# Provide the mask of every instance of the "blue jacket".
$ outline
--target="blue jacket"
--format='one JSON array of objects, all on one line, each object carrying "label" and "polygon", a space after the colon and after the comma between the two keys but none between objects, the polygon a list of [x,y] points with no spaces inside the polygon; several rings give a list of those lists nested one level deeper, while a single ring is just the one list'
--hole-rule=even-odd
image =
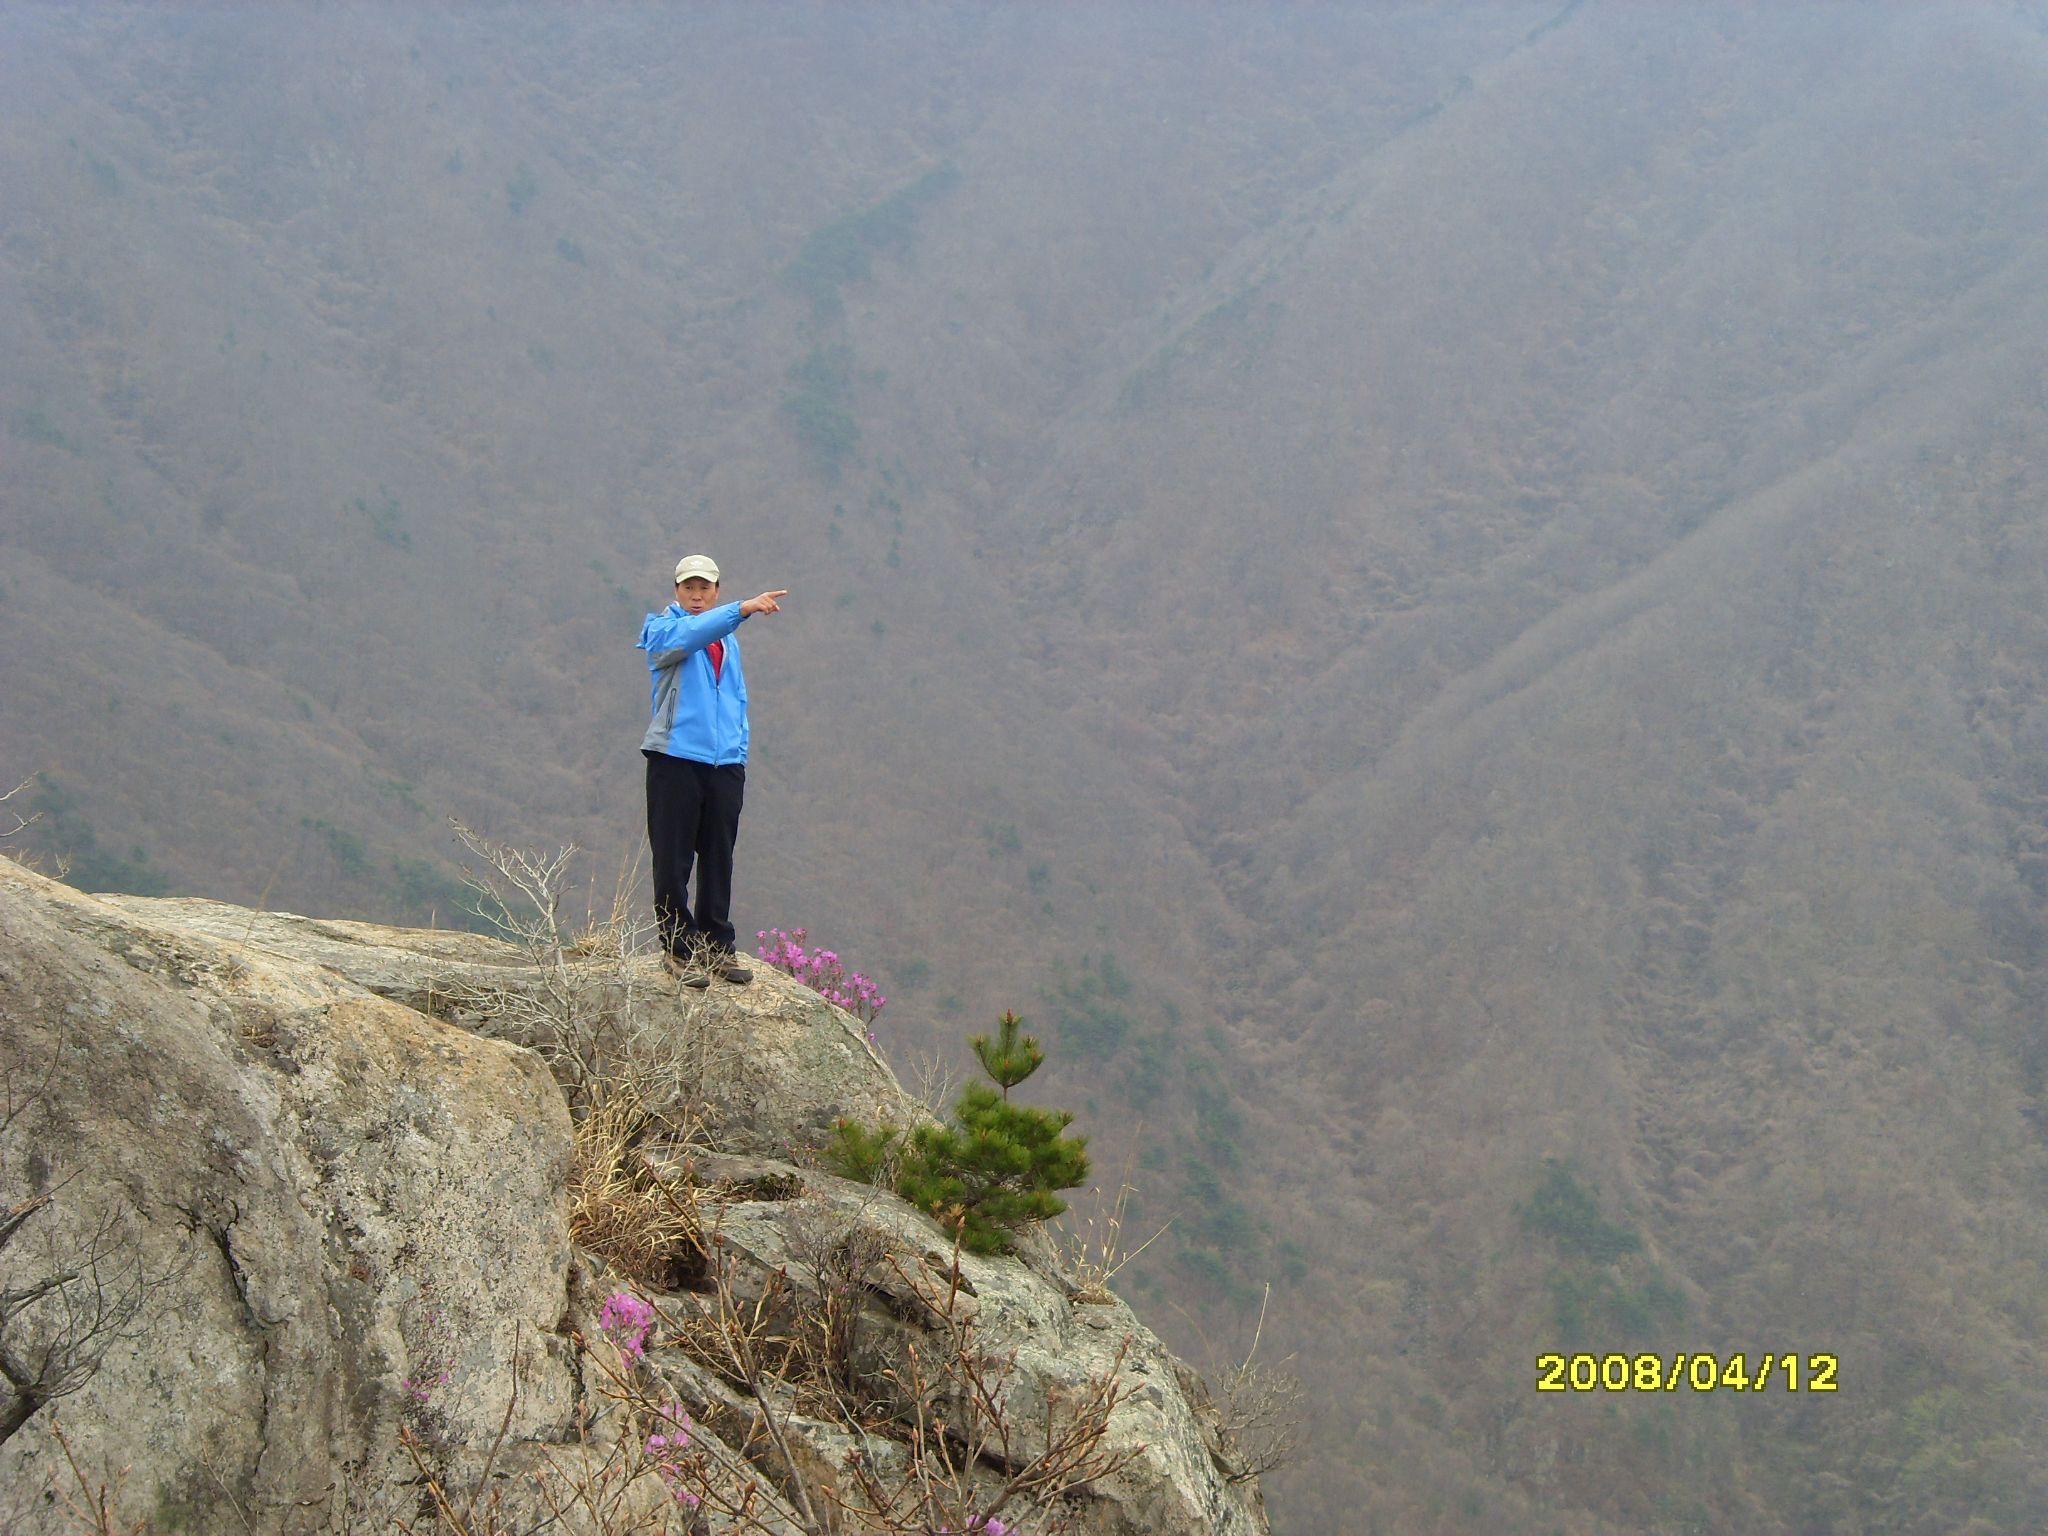
[{"label": "blue jacket", "polygon": [[[647,615],[637,647],[647,653],[652,685],[651,719],[641,749],[718,766],[746,763],[749,737],[746,688],[735,631],[743,619],[738,601],[692,616],[675,603],[662,613]],[[716,675],[704,647],[714,640],[725,640],[721,673]]]}]

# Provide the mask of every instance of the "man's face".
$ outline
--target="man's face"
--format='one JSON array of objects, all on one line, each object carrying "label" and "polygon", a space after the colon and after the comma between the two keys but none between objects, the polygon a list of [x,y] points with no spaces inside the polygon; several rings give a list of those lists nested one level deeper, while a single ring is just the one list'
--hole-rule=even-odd
[{"label": "man's face", "polygon": [[676,587],[677,603],[690,615],[699,615],[717,604],[720,587],[704,578],[692,576]]}]

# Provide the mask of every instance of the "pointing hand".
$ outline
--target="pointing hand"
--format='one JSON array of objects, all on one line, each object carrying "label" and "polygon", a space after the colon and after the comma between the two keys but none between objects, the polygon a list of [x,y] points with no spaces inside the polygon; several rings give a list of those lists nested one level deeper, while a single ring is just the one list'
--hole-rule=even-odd
[{"label": "pointing hand", "polygon": [[759,594],[742,602],[740,606],[741,616],[745,617],[760,613],[774,613],[780,611],[779,599],[789,594],[787,589]]}]

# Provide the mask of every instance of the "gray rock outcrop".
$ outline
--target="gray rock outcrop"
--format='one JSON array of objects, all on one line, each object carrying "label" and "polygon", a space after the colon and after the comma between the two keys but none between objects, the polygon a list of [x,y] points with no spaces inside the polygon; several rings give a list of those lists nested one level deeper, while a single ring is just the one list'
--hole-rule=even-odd
[{"label": "gray rock outcrop", "polygon": [[[562,1089],[598,1050],[631,1056],[646,1114],[636,1155],[651,1175],[703,1185],[739,1286],[802,1285],[821,1222],[883,1254],[862,1302],[878,1348],[929,1326],[903,1276],[948,1244],[935,1223],[891,1197],[799,1166],[837,1117],[921,1119],[854,1020],[778,974],[700,998],[640,959],[565,968],[480,936],[260,914],[207,901],[87,896],[0,859],[0,1213],[34,1206],[0,1253],[0,1293],[64,1273],[84,1276],[0,1322],[9,1371],[70,1392],[45,1406],[15,1390],[28,1421],[0,1443],[0,1529],[30,1534],[70,1529],[63,1500],[80,1492],[50,1427],[61,1423],[90,1485],[116,1487],[125,1512],[165,1530],[379,1530],[422,1513],[419,1465],[465,1489],[486,1470],[509,1515],[532,1507],[533,1474],[569,1444],[609,1434],[576,1338],[598,1339],[597,1306],[621,1281],[572,1242],[569,1204],[577,1137]],[[1120,1302],[1080,1303],[1050,1244],[1038,1237],[1015,1258],[961,1260],[985,1339],[1014,1357],[1020,1405],[1117,1369],[1123,1386],[1106,1441],[1127,1463],[1077,1495],[1073,1513],[1089,1531],[1263,1536],[1257,1481],[1239,1475],[1197,1379]],[[671,1350],[649,1352],[711,1425],[733,1390]],[[834,1424],[791,1409],[812,1477],[833,1478],[850,1442]],[[542,1006],[567,977],[602,994],[568,1039]],[[674,1317],[704,1303],[640,1286]]]},{"label": "gray rock outcrop", "polygon": [[[559,1089],[534,1053],[451,1026],[378,996],[336,972],[71,891],[0,860],[0,1061],[14,1112],[0,1142],[0,1201],[49,1197],[2,1254],[6,1288],[52,1273],[88,1270],[120,1324],[97,1372],[0,1446],[0,1528],[22,1532],[68,1529],[62,1502],[42,1499],[60,1467],[44,1421],[54,1410],[95,1482],[127,1470],[126,1504],[166,1529],[327,1530],[352,1500],[366,1507],[414,1471],[396,1436],[407,1425],[432,1447],[489,1443],[516,1368],[524,1382],[513,1432],[527,1442],[563,1437],[574,1422],[576,1382],[560,1335],[572,1259],[562,1191],[573,1159],[569,1116]],[[43,1308],[10,1329],[9,1348],[29,1356],[81,1325]]]},{"label": "gray rock outcrop", "polygon": [[[718,1212],[724,1247],[741,1261],[741,1293],[749,1295],[770,1276],[785,1277],[801,1290],[817,1286],[817,1254],[843,1250],[850,1237],[876,1256],[864,1269],[865,1318],[875,1359],[900,1368],[905,1338],[932,1355],[935,1317],[949,1303],[972,1321],[978,1347],[1009,1365],[1011,1413],[1024,1425],[1043,1420],[1049,1392],[1071,1402],[1097,1381],[1115,1377],[1121,1386],[1102,1446],[1109,1457],[1131,1454],[1128,1465],[1092,1483],[1080,1500],[1082,1528],[1105,1536],[1200,1532],[1226,1536],[1256,1536],[1267,1528],[1256,1480],[1242,1476],[1216,1433],[1215,1415],[1200,1377],[1172,1355],[1122,1300],[1105,1291],[1078,1296],[1049,1241],[1026,1234],[1015,1257],[984,1258],[953,1250],[938,1225],[899,1199],[809,1171],[801,1199],[728,1203]],[[837,1425],[807,1424],[826,1477],[854,1442]],[[951,1269],[957,1262],[964,1291],[951,1295]]]}]

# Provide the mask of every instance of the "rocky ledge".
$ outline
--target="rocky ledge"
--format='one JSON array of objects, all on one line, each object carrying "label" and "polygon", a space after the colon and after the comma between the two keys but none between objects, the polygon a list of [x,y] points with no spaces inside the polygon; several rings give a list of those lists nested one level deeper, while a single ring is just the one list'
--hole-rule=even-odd
[{"label": "rocky ledge", "polygon": [[[619,1430],[593,1382],[603,1301],[631,1288],[661,1309],[644,1355],[608,1356],[614,1369],[648,1371],[694,1413],[698,1440],[763,1482],[758,1527],[800,1528],[791,1467],[814,1487],[844,1483],[849,1465],[885,1465],[893,1440],[791,1397],[776,1418],[790,1430],[780,1450],[760,1437],[761,1401],[674,1345],[714,1305],[701,1276],[637,1285],[571,1239],[578,1133],[564,1091],[604,1051],[630,1056],[637,1074],[632,1176],[686,1188],[733,1297],[802,1299],[819,1288],[819,1244],[863,1258],[851,1330],[878,1359],[935,1358],[969,1319],[982,1358],[1003,1362],[1005,1400],[1024,1413],[1113,1381],[1100,1476],[1073,1490],[1060,1511],[1079,1530],[1260,1536],[1268,1529],[1256,1481],[1238,1465],[1199,1380],[1114,1296],[1080,1288],[1042,1237],[1006,1258],[955,1257],[937,1224],[892,1197],[802,1166],[835,1117],[922,1118],[852,1018],[771,972],[747,988],[690,994],[644,958],[551,964],[491,938],[259,913],[208,901],[84,895],[0,858],[0,1293],[0,1344],[14,1392],[0,1453],[0,1529],[30,1534],[73,1529],[66,1500],[105,1487],[128,1528],[276,1533],[433,1527],[423,1468],[452,1488],[495,1493],[503,1530],[539,1528],[534,1477]],[[584,1014],[558,1007],[564,976],[600,995]],[[640,1524],[580,1529],[664,1529],[675,1511],[641,1509]]]}]

